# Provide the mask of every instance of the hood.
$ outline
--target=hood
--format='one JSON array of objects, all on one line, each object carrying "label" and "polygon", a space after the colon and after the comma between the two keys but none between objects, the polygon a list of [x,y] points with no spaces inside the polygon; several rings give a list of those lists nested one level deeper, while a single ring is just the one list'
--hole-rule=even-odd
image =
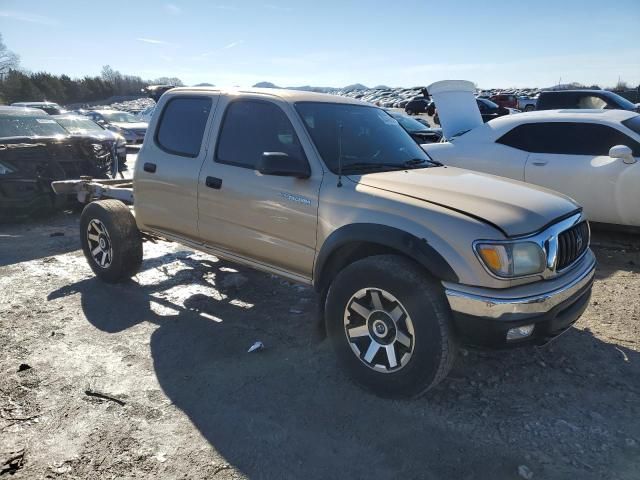
[{"label": "hood", "polygon": [[122,122],[110,122],[111,124],[116,126],[122,129],[131,130],[143,129],[147,130],[148,124],[145,122],[136,122],[132,123]]},{"label": "hood", "polygon": [[484,123],[477,104],[475,96],[475,87],[473,83],[465,80],[444,80],[432,84],[428,86],[428,90],[433,99],[437,109],[440,122],[445,138],[449,139],[460,133],[470,130]]},{"label": "hood", "polygon": [[559,218],[579,209],[578,205],[567,197],[543,188],[504,178],[451,167],[431,168],[366,174],[359,177],[358,183],[372,187],[419,199],[457,211],[482,220],[494,226],[510,237],[536,232]]}]

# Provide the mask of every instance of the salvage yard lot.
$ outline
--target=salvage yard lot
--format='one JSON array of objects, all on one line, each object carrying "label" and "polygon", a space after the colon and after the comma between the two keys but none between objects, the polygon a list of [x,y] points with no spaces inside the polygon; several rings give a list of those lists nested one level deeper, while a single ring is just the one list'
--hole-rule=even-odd
[{"label": "salvage yard lot", "polygon": [[[577,325],[546,347],[494,352],[464,349],[450,376],[422,399],[411,401],[384,401],[354,387],[341,372],[327,342],[320,340],[315,324],[316,300],[310,289],[165,242],[146,244],[142,271],[129,283],[112,286],[95,279],[78,246],[78,214],[61,213],[50,219],[0,226],[0,469],[14,478],[428,478],[526,478],[531,471],[535,478],[636,479],[640,466],[640,237],[599,231],[594,233],[593,245],[599,264],[591,305]],[[264,342],[265,350],[246,353],[255,340]]]}]

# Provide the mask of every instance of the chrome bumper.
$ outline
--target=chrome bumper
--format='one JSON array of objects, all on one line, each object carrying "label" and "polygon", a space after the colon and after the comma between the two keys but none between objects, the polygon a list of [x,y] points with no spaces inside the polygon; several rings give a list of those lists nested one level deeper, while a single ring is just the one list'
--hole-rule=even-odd
[{"label": "chrome bumper", "polygon": [[544,314],[561,304],[582,293],[589,288],[594,279],[596,262],[593,253],[589,251],[589,253],[571,273],[567,273],[568,282],[547,292],[524,296],[513,296],[515,290],[522,290],[521,286],[514,289],[494,290],[460,286],[445,284],[445,293],[453,312],[475,317],[504,321],[511,321],[522,320]]}]

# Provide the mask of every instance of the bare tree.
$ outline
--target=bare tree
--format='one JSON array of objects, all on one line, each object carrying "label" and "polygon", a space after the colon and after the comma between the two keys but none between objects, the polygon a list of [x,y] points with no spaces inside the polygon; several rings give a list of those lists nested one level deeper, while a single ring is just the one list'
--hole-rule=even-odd
[{"label": "bare tree", "polygon": [[19,56],[12,51],[8,50],[2,39],[2,35],[0,32],[0,77],[4,78],[4,74],[5,75],[12,69],[16,69],[19,65]]}]

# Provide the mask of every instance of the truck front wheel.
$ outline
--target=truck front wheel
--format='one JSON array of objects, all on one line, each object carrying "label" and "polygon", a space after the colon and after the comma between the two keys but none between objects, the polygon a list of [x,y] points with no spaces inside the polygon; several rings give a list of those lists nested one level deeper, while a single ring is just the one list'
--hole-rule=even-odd
[{"label": "truck front wheel", "polygon": [[92,202],[85,207],[82,213],[80,223],[80,234],[83,251],[89,265],[97,277],[109,283],[115,283],[129,279],[139,271],[143,256],[142,239],[134,218],[128,207],[123,202],[111,199]]},{"label": "truck front wheel", "polygon": [[458,346],[451,325],[451,314],[441,285],[408,259],[395,255],[380,255],[366,258],[355,262],[341,270],[329,287],[325,309],[325,318],[328,334],[340,361],[355,382],[378,395],[386,397],[415,397],[424,393],[445,378],[454,362]]}]

